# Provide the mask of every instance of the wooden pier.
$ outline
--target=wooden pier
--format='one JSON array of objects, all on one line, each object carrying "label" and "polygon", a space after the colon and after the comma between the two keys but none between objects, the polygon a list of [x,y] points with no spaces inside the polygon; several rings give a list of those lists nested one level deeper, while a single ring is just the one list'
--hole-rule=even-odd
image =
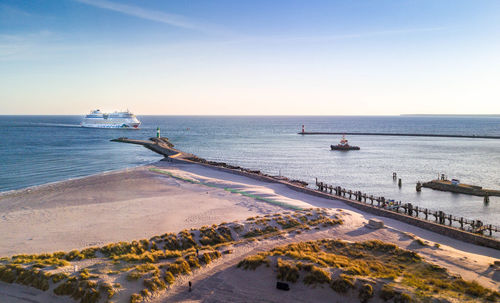
[{"label": "wooden pier", "polygon": [[429,137],[462,138],[485,139],[500,139],[500,136],[494,136],[472,135],[463,135],[441,134],[428,134],[406,133],[382,133],[360,132],[310,132],[302,131],[297,134],[304,135],[352,135],[375,136],[396,136],[419,137]]},{"label": "wooden pier", "polygon": [[493,232],[500,232],[500,227],[490,224],[485,224],[479,220],[472,220],[447,214],[442,211],[437,210],[433,210],[412,205],[412,203],[403,203],[400,201],[389,200],[384,197],[376,197],[372,195],[368,195],[359,191],[348,190],[339,186],[333,186],[316,180],[316,186],[318,191],[333,195],[338,197],[345,198],[359,202],[362,202],[371,206],[401,214],[402,214],[432,222],[442,225],[458,228],[461,230],[483,235],[486,233],[490,236],[492,236]]}]

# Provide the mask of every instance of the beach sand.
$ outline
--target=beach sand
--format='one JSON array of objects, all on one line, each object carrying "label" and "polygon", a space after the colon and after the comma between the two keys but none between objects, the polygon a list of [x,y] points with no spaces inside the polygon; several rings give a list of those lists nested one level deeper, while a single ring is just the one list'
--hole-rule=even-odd
[{"label": "beach sand", "polygon": [[[211,224],[244,219],[256,215],[270,214],[296,208],[321,207],[333,208],[341,214],[344,224],[330,229],[312,233],[255,241],[239,246],[234,253],[223,257],[188,276],[180,279],[153,302],[239,302],[258,301],[281,302],[307,302],[329,298],[336,293],[328,289],[314,289],[302,286],[284,294],[274,289],[275,277],[257,272],[244,272],[234,266],[244,257],[283,244],[314,239],[329,238],[357,241],[376,239],[396,244],[402,248],[414,250],[427,260],[446,268],[452,273],[461,275],[464,279],[475,280],[487,287],[499,290],[500,272],[491,269],[489,265],[500,258],[500,251],[462,242],[391,219],[375,216],[349,207],[341,201],[325,199],[297,192],[281,184],[264,182],[194,164],[182,164],[161,161],[151,165],[73,180],[12,192],[0,196],[0,256],[8,256],[21,253],[37,253],[76,249],[100,245],[110,242],[129,241]],[[0,281],[0,300],[15,302],[45,302],[46,298],[40,290],[30,289],[32,296],[17,290]],[[378,230],[366,228],[366,222],[372,218],[382,219],[386,227]],[[187,279],[195,284],[193,292],[186,292]],[[428,246],[415,245],[415,238],[421,238]],[[160,169],[168,174],[157,172],[151,169]],[[253,198],[249,195],[259,196],[260,200]],[[439,242],[439,249],[433,246]]]},{"label": "beach sand", "polygon": [[281,208],[263,203],[255,203],[254,199],[204,186],[197,185],[150,172],[149,166],[109,173],[13,192],[0,197],[0,257],[23,253],[39,253],[83,248],[113,242],[147,238],[167,232],[173,232],[229,220],[243,219],[258,214],[278,211]]}]

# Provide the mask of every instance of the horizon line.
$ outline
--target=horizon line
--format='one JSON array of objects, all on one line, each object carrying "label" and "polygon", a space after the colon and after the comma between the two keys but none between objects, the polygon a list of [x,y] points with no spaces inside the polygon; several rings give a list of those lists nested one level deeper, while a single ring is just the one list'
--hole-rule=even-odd
[{"label": "horizon line", "polygon": [[[500,117],[500,114],[343,114],[339,115],[311,114],[300,115],[298,114],[136,114],[136,116],[204,116],[211,117],[209,116],[218,117],[222,116],[233,117],[248,117],[271,116],[296,117],[331,117],[354,116],[379,116],[377,117],[386,116],[390,116],[394,117],[401,116],[489,116]],[[0,116],[83,116],[87,114],[0,114]]]}]

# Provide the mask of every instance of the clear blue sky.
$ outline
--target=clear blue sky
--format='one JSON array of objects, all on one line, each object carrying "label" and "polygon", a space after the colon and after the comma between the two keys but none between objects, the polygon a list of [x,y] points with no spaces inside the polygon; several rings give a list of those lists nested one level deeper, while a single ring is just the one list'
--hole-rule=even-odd
[{"label": "clear blue sky", "polygon": [[409,1],[402,0],[384,1],[200,1],[36,0],[30,1],[0,0],[0,114],[82,114],[94,108],[111,110],[128,108],[138,114],[294,114],[329,115],[356,114],[365,115],[421,113],[438,114],[500,114],[500,1],[459,1],[455,0]]}]

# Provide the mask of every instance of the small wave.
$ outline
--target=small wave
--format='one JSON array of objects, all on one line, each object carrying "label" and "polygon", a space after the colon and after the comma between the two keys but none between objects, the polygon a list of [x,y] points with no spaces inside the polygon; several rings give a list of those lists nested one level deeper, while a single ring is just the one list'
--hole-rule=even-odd
[{"label": "small wave", "polygon": [[58,127],[81,127],[81,125],[79,124],[70,124],[52,123],[48,123],[36,122],[32,122],[34,123],[30,123],[30,125],[37,126],[41,126]]}]

